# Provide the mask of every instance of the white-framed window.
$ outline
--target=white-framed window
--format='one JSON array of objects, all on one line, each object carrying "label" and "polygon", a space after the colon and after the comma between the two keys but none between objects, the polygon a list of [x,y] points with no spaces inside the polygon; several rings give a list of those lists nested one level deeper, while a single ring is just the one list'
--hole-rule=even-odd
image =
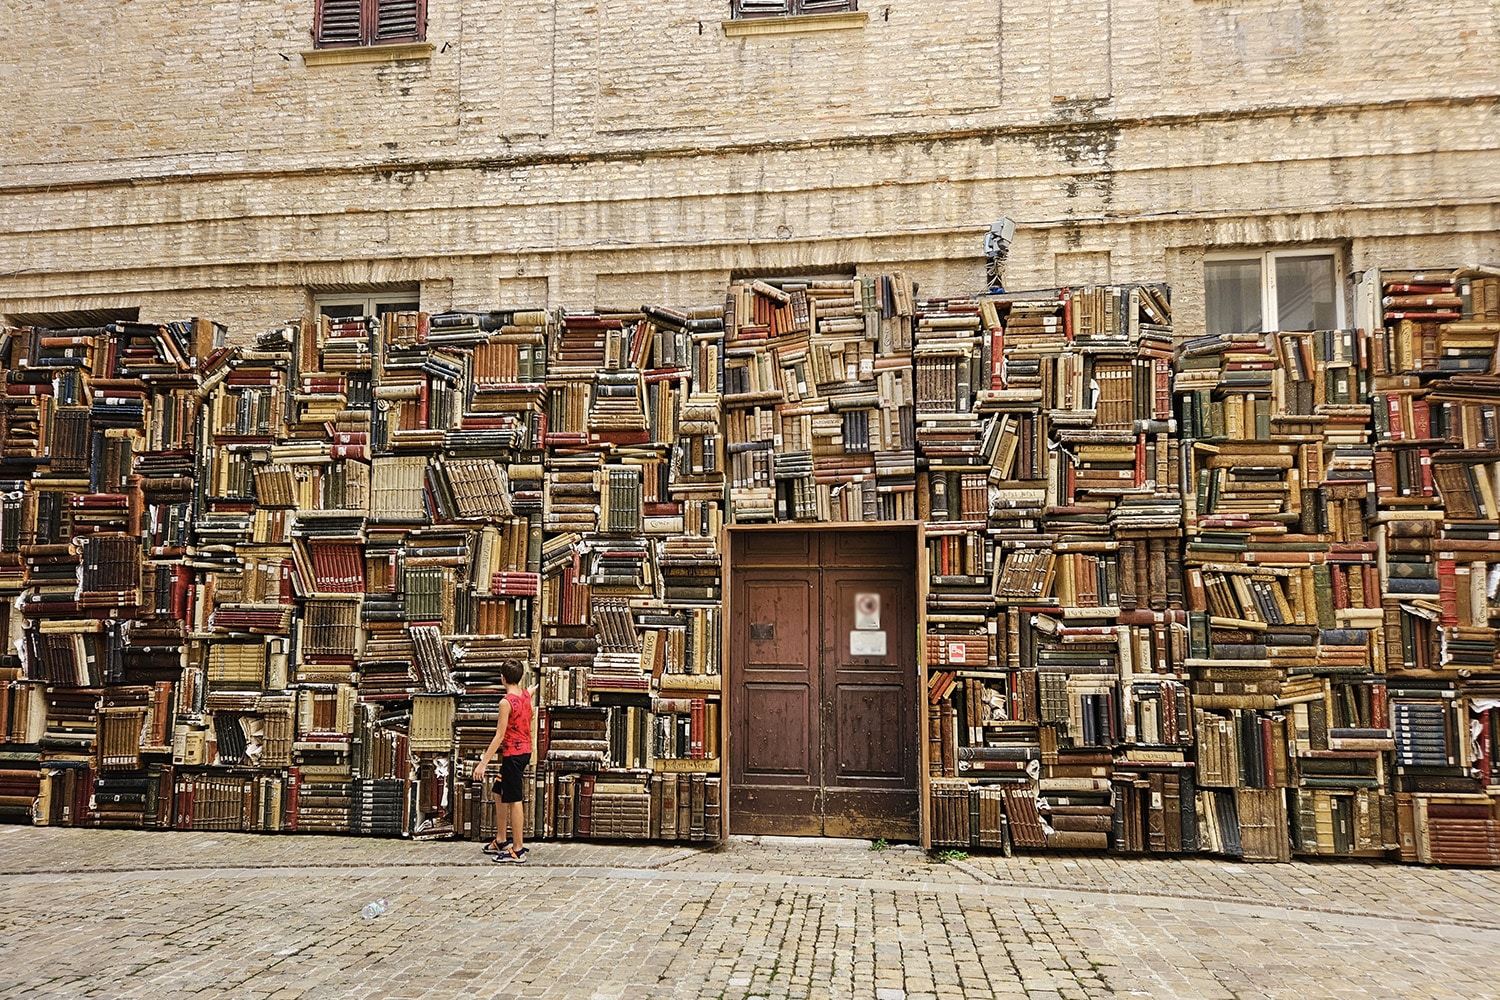
[{"label": "white-framed window", "polygon": [[393,312],[415,311],[419,309],[419,291],[414,288],[356,293],[318,294],[314,296],[314,312],[335,319],[368,316],[379,316]]},{"label": "white-framed window", "polygon": [[1230,251],[1207,254],[1204,265],[1205,318],[1207,334],[1277,331],[1303,331],[1337,329],[1344,325],[1344,301],[1340,291],[1341,253],[1334,247]]}]

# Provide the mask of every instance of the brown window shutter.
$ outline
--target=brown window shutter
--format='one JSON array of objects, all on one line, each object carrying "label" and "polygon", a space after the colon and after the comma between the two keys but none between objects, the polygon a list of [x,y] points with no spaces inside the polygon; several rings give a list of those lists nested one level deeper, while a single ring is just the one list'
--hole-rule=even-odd
[{"label": "brown window shutter", "polygon": [[857,0],[732,0],[731,17],[737,19],[857,11]]},{"label": "brown window shutter", "polygon": [[797,6],[801,9],[797,12],[804,14],[811,14],[845,12],[857,10],[857,0],[798,0]]},{"label": "brown window shutter", "polygon": [[376,0],[375,30],[373,40],[374,44],[421,41],[425,38],[426,0]]},{"label": "brown window shutter", "polygon": [[732,9],[732,18],[748,18],[786,16],[792,13],[791,6],[792,0],[733,0]]},{"label": "brown window shutter", "polygon": [[320,47],[349,46],[363,44],[364,34],[362,27],[362,0],[316,0],[314,35],[316,45]]}]

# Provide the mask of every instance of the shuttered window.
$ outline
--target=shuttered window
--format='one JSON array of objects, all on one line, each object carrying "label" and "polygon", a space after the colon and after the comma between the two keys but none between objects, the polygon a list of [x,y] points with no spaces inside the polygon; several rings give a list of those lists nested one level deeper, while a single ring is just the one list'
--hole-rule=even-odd
[{"label": "shuttered window", "polygon": [[857,0],[731,0],[731,17],[737,19],[852,12],[857,10]]},{"label": "shuttered window", "polygon": [[314,36],[317,47],[325,48],[418,42],[425,39],[426,17],[426,0],[316,0]]}]

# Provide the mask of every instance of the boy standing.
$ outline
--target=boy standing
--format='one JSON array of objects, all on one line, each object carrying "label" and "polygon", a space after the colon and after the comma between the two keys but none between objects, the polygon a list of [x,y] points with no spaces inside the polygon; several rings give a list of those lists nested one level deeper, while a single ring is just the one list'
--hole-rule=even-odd
[{"label": "boy standing", "polygon": [[[499,706],[496,733],[473,771],[474,780],[482,780],[486,768],[497,752],[501,754],[501,778],[493,784],[497,836],[485,848],[485,852],[495,854],[496,863],[525,863],[529,849],[524,846],[523,835],[524,811],[523,800],[525,771],[530,762],[532,750],[531,730],[533,709],[530,693],[520,685],[526,668],[520,660],[510,659],[502,665],[506,694]],[[507,831],[507,821],[510,834],[503,843],[499,837]]]}]

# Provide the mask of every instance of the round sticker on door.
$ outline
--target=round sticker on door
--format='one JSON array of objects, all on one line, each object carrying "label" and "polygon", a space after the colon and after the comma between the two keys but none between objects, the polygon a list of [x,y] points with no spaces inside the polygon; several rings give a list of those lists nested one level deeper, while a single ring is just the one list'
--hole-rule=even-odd
[{"label": "round sticker on door", "polygon": [[880,595],[876,593],[856,593],[855,598],[855,628],[862,630],[880,630]]}]

